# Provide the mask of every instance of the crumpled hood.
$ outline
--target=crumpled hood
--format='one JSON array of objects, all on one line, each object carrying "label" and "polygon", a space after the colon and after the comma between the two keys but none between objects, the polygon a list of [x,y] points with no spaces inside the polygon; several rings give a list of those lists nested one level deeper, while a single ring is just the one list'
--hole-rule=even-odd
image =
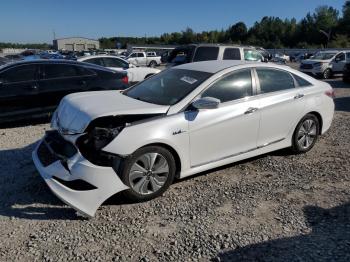
[{"label": "crumpled hood", "polygon": [[167,113],[169,106],[165,106],[153,104],[137,100],[124,95],[117,91],[98,91],[96,92],[87,92],[71,94],[63,98],[53,118],[53,123],[58,128],[63,131],[71,133],[82,133],[91,121],[99,117],[107,116],[126,115],[155,114]]}]

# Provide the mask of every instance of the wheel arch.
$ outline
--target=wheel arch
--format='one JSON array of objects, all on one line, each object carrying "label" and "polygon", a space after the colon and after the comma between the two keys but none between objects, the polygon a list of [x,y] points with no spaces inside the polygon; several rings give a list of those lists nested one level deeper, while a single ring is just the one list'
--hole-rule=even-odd
[{"label": "wheel arch", "polygon": [[154,75],[156,73],[150,73],[146,75],[144,79],[146,79]]},{"label": "wheel arch", "polygon": [[178,179],[181,172],[181,159],[177,151],[171,146],[167,144],[159,142],[155,142],[157,143],[153,143],[142,146],[141,148],[152,146],[157,146],[162,147],[166,149],[174,156],[176,168],[175,175]]},{"label": "wheel arch", "polygon": [[318,112],[316,111],[312,111],[304,115],[310,114],[315,115],[317,118],[319,122],[319,127],[318,134],[321,135],[322,133],[323,124],[323,120],[321,114]]}]

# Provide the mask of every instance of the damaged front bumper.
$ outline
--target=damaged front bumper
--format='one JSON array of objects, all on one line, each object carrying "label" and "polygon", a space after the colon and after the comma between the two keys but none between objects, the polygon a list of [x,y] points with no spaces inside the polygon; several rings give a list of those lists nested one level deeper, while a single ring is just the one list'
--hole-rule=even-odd
[{"label": "damaged front bumper", "polygon": [[56,152],[50,145],[51,142],[46,140],[48,136],[45,136],[36,147],[32,154],[33,161],[37,169],[53,193],[64,202],[86,216],[93,217],[99,206],[106,200],[113,195],[128,188],[120,179],[112,167],[98,166],[93,164],[82,156],[78,150],[72,152],[69,147],[73,145],[66,141],[68,144],[69,157],[62,156],[62,154]]}]

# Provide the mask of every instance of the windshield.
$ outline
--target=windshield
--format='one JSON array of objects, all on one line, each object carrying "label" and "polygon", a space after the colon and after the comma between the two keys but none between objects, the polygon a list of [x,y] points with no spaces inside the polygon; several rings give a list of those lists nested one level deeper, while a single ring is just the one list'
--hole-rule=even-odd
[{"label": "windshield", "polygon": [[185,97],[207,79],[212,75],[211,73],[196,71],[180,69],[170,69],[162,72],[132,87],[124,92],[124,94],[130,97],[143,101],[155,104],[162,105],[174,105]]},{"label": "windshield", "polygon": [[320,52],[316,53],[313,57],[312,55],[312,59],[321,60],[326,60],[330,59],[336,55],[336,53],[329,53]]}]

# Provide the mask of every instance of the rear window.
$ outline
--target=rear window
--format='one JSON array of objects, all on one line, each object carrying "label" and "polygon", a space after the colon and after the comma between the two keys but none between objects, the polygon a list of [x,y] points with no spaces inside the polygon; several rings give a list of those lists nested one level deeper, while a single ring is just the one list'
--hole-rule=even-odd
[{"label": "rear window", "polygon": [[311,86],[312,84],[303,78],[297,75],[293,74],[293,76],[297,83],[299,87],[304,87]]},{"label": "rear window", "polygon": [[219,47],[198,47],[196,50],[196,52],[194,57],[193,62],[206,61],[213,60],[217,60],[219,51]]},{"label": "rear window", "polygon": [[77,67],[72,65],[58,64],[53,64],[49,65],[45,65],[44,78],[46,79],[57,78],[72,77],[80,75]]},{"label": "rear window", "polygon": [[224,52],[223,59],[224,60],[241,60],[240,50],[237,48],[226,48]]},{"label": "rear window", "polygon": [[103,62],[101,58],[90,58],[92,59],[88,59],[83,62],[85,62],[98,65],[103,66],[104,66]]}]

